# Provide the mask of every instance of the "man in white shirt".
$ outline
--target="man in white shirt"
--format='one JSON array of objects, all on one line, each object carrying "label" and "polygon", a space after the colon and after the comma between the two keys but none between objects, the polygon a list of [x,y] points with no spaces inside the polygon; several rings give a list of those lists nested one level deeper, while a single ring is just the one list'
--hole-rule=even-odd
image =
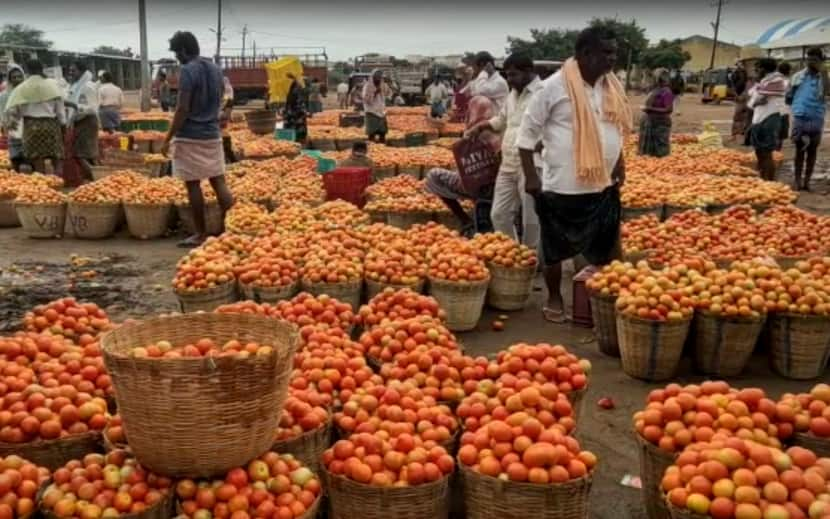
[{"label": "man in white shirt", "polygon": [[449,97],[449,93],[447,87],[441,82],[437,74],[434,78],[433,83],[426,89],[426,96],[431,108],[430,113],[431,117],[436,118],[442,117],[446,111],[446,101]]},{"label": "man in white shirt", "polygon": [[383,84],[383,70],[375,69],[372,73],[371,77],[364,85],[362,94],[365,117],[365,124],[367,137],[371,142],[377,138],[378,143],[385,143],[385,137],[388,131],[385,108],[386,106],[385,94]]},{"label": "man in white shirt", "polygon": [[336,91],[337,95],[338,107],[343,110],[347,109],[348,102],[347,104],[349,89],[347,82],[342,82],[337,85]]},{"label": "man in white shirt", "polygon": [[489,98],[499,110],[504,103],[509,91],[509,86],[504,78],[495,70],[495,61],[492,55],[484,50],[475,55],[472,67],[475,79],[469,83],[468,88],[472,96],[483,96]]},{"label": "man in white shirt", "polygon": [[[631,112],[618,81],[612,73],[616,59],[617,46],[615,32],[601,28],[588,28],[580,33],[576,43],[576,58],[567,61],[561,70],[546,80],[541,90],[533,96],[524,114],[517,141],[526,184],[525,191],[535,197],[537,214],[540,222],[548,299],[543,309],[543,317],[549,321],[561,323],[567,321],[561,291],[562,261],[582,254],[591,264],[602,264],[620,256],[619,230],[621,210],[619,188],[624,180],[624,165],[622,157],[623,128],[630,128],[631,121],[623,122],[624,116],[611,123],[609,110],[611,106],[630,120]],[[541,139],[543,147],[542,158],[543,175],[540,180],[534,161],[534,151]],[[580,121],[593,131],[577,133],[575,121]],[[586,169],[585,164],[597,165]]]},{"label": "man in white shirt", "polygon": [[468,136],[475,137],[482,131],[487,129],[503,134],[501,150],[502,156],[501,164],[494,188],[491,212],[491,218],[494,230],[505,234],[517,240],[515,224],[517,216],[521,209],[522,219],[522,242],[533,250],[538,246],[539,233],[533,198],[525,193],[523,176],[517,141],[518,134],[524,113],[534,94],[542,88],[543,84],[534,71],[533,62],[529,56],[522,54],[513,54],[506,59],[503,67],[511,90],[498,115],[473,127],[467,132]]},{"label": "man in white shirt", "polygon": [[750,90],[750,98],[747,104],[753,111],[752,124],[750,128],[750,141],[755,150],[760,175],[762,179],[771,181],[775,179],[776,168],[773,158],[773,153],[778,147],[780,139],[781,115],[785,102],[785,96],[788,89],[788,80],[784,75],[777,71],[777,62],[771,58],[762,58],[756,65],[761,81]]}]

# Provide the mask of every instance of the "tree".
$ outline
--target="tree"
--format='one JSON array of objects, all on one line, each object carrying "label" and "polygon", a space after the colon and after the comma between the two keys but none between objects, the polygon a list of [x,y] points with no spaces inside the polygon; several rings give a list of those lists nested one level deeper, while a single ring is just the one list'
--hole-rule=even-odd
[{"label": "tree", "polygon": [[44,39],[44,33],[43,31],[24,24],[4,24],[0,30],[0,44],[25,46],[32,47],[42,47],[47,48],[52,46],[52,42]]},{"label": "tree", "polygon": [[114,56],[120,56],[127,57],[131,58],[136,57],[130,46],[124,49],[118,49],[118,48],[106,45],[102,45],[95,48],[92,52],[94,54],[98,54]]},{"label": "tree", "polygon": [[579,31],[560,29],[530,29],[531,40],[508,36],[507,53],[523,53],[528,55],[533,59],[563,60],[573,55],[575,42]]},{"label": "tree", "polygon": [[648,47],[648,41],[645,35],[645,29],[637,25],[635,19],[628,22],[622,22],[615,18],[593,18],[589,25],[593,27],[606,27],[613,30],[617,35],[618,54],[616,66],[617,70],[626,69],[629,61],[629,51],[632,64],[639,64],[642,52]]},{"label": "tree", "polygon": [[679,40],[673,40],[671,41],[662,39],[655,45],[650,47],[643,51],[641,55],[640,64],[647,69],[653,70],[659,68],[665,68],[671,70],[679,69],[691,58],[690,54],[682,49]]}]

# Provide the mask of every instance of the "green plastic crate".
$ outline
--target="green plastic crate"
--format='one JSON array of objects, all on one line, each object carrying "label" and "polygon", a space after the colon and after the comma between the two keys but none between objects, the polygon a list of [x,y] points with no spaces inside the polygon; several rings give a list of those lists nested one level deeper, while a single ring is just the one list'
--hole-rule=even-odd
[{"label": "green plastic crate", "polygon": [[290,142],[296,141],[296,130],[292,129],[276,129],[274,132],[274,136],[275,140],[292,141]]},{"label": "green plastic crate", "polygon": [[301,155],[308,156],[319,160],[323,158],[323,152],[322,152],[318,150],[305,149],[301,150]]},{"label": "green plastic crate", "polygon": [[337,164],[334,159],[324,158],[319,158],[317,162],[317,172],[323,174],[327,173],[337,168]]},{"label": "green plastic crate", "polygon": [[410,133],[405,136],[405,143],[407,147],[425,146],[427,141],[426,140],[426,135],[422,132],[417,132],[413,133]]}]

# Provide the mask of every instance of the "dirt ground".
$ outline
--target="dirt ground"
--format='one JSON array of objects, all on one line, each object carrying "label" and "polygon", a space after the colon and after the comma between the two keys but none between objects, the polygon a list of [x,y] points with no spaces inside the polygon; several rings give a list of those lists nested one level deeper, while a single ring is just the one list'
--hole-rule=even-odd
[{"label": "dirt ground", "polygon": [[[123,232],[118,238],[102,241],[57,240],[41,241],[27,239],[19,229],[5,229],[0,231],[0,330],[12,330],[27,307],[69,294],[101,304],[114,318],[139,317],[176,310],[176,301],[169,287],[176,261],[183,253],[175,247],[175,238],[146,242],[130,239]],[[490,330],[490,322],[503,312],[486,310],[477,330],[458,335],[468,352],[474,355],[490,355],[516,342],[544,342],[564,344],[593,363],[593,372],[577,433],[584,446],[598,455],[601,463],[595,479],[591,499],[591,517],[598,519],[631,519],[645,517],[639,490],[620,485],[625,474],[639,475],[636,447],[631,432],[631,415],[643,405],[646,393],[662,384],[649,384],[632,379],[622,373],[619,360],[600,355],[591,330],[571,325],[556,325],[542,321],[540,307],[543,297],[540,280],[525,310],[510,313],[503,333]],[[772,373],[763,354],[758,353],[742,376],[729,380],[735,386],[761,386],[774,398],[784,392],[805,391],[815,382],[788,381]],[[675,125],[676,131],[700,131],[701,121],[711,120],[728,133],[732,110],[730,105],[705,106],[692,96],[685,96]],[[814,193],[802,197],[799,204],[819,212],[830,212],[830,203],[825,193],[828,188],[826,172]],[[704,380],[692,368],[687,356],[678,374],[680,384]],[[613,398],[617,408],[603,411],[595,402],[605,396]],[[830,155],[825,143],[822,156],[827,159]]]}]

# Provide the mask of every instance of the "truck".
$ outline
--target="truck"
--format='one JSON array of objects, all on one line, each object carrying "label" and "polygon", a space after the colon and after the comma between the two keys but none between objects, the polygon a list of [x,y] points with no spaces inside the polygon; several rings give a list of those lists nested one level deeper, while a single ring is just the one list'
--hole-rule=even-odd
[{"label": "truck", "polygon": [[[234,88],[234,104],[244,104],[251,100],[267,100],[268,94],[268,80],[265,65],[284,56],[294,56],[299,58],[304,68],[304,76],[309,79],[316,79],[326,88],[328,79],[328,58],[324,48],[317,49],[317,52],[307,51],[303,53],[297,52],[284,52],[278,53],[279,49],[271,47],[270,52],[253,55],[228,55],[219,57],[218,64]],[[158,99],[159,73],[163,72],[166,76],[171,89],[171,94],[174,100],[178,90],[178,73],[180,65],[176,60],[168,59],[155,61],[153,69],[153,96]]]},{"label": "truck", "polygon": [[407,104],[411,106],[422,104],[425,100],[425,90],[430,80],[430,68],[428,64],[410,65],[399,62],[392,56],[386,55],[370,54],[355,58],[355,71],[350,78],[350,89],[355,83],[365,81],[373,70],[378,69],[384,71],[385,76],[390,80],[393,90],[401,95]]}]

